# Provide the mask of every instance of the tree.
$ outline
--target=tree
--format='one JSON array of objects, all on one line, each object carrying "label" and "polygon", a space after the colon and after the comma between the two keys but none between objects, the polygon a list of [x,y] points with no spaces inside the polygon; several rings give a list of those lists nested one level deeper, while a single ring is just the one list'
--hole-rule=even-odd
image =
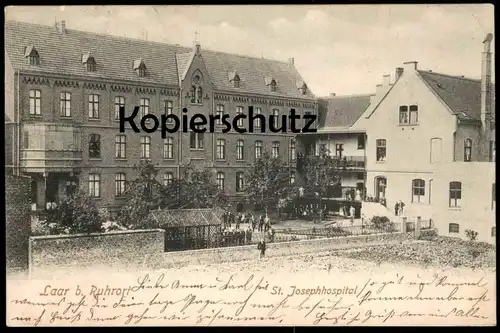
[{"label": "tree", "polygon": [[184,166],[183,167],[183,177],[179,180],[177,185],[178,195],[177,206],[180,208],[210,208],[221,207],[227,204],[228,199],[224,191],[220,189],[214,179],[211,169],[197,169],[189,164]]},{"label": "tree", "polygon": [[69,234],[102,232],[102,222],[103,222],[96,204],[93,198],[83,191],[78,191],[70,197],[62,201],[56,209],[50,209],[47,213],[47,218],[45,225],[51,234],[60,234],[65,233]]},{"label": "tree", "polygon": [[134,170],[138,173],[138,177],[134,180],[126,183],[126,187],[124,195],[126,200],[126,204],[121,209],[119,213],[118,220],[127,227],[133,229],[149,227],[154,227],[148,220],[149,213],[151,209],[158,208],[161,202],[161,186],[156,179],[159,170],[149,161],[141,161],[138,165],[134,165]]},{"label": "tree", "polygon": [[248,199],[255,203],[259,203],[267,211],[268,208],[276,206],[280,199],[282,199],[286,197],[290,188],[290,173],[289,168],[281,158],[274,158],[266,150],[261,157],[255,160],[245,176],[246,183],[245,186],[244,191]]},{"label": "tree", "polygon": [[319,209],[314,213],[319,214],[320,221],[321,221],[323,213],[322,198],[328,197],[331,186],[337,186],[340,184],[341,168],[341,161],[330,156],[328,151],[326,149],[322,149],[317,156],[313,155],[301,155],[298,164],[300,164],[300,170],[303,176],[304,184],[304,195],[305,197],[317,199],[319,203]]}]

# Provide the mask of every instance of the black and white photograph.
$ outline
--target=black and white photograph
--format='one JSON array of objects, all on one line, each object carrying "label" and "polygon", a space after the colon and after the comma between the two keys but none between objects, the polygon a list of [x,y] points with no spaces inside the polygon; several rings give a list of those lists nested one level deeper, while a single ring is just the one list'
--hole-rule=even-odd
[{"label": "black and white photograph", "polygon": [[5,140],[6,325],[10,326],[469,326],[496,326],[495,36],[493,4],[217,5],[8,6],[4,8]]}]

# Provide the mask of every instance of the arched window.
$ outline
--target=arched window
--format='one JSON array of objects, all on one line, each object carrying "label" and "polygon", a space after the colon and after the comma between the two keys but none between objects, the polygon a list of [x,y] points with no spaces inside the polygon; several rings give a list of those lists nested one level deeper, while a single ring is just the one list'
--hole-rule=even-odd
[{"label": "arched window", "polygon": [[196,103],[198,104],[202,104],[203,102],[203,92],[202,87],[198,87],[197,90],[197,94]]},{"label": "arched window", "polygon": [[425,181],[421,179],[415,179],[413,180],[412,181],[412,202],[424,202],[425,192]]},{"label": "arched window", "polygon": [[464,142],[464,160],[465,162],[469,162],[472,161],[472,140],[470,139],[466,139]]}]

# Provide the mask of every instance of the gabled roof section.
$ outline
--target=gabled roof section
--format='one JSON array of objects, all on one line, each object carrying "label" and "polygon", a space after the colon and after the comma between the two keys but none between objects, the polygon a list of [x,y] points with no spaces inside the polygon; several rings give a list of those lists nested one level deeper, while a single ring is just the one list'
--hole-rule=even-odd
[{"label": "gabled roof section", "polygon": [[[460,120],[481,120],[481,81],[463,77],[454,76],[426,71],[419,70],[418,72],[424,81],[452,111]],[[492,114],[494,114],[494,94],[492,94]],[[492,88],[494,93],[494,84]]]},{"label": "gabled roof section", "polygon": [[299,89],[307,89],[307,87],[306,83],[302,80],[297,80],[296,83],[296,88]]},{"label": "gabled roof section", "polygon": [[24,57],[26,58],[32,56],[39,56],[38,52],[33,44],[31,44],[25,48]]},{"label": "gabled roof section", "polygon": [[276,84],[276,80],[271,76],[268,76],[264,77],[265,84],[268,86],[274,84]]},{"label": "gabled roof section", "polygon": [[319,128],[349,127],[353,125],[370,105],[370,100],[371,94],[365,94],[363,95],[339,96],[323,98],[319,98],[320,123]]},{"label": "gabled roof section", "polygon": [[228,80],[231,82],[237,80],[241,79],[240,78],[237,72],[235,71],[229,71],[228,74]]},{"label": "gabled roof section", "polygon": [[142,58],[142,57],[133,61],[133,70],[142,69],[146,69],[146,66]]},{"label": "gabled roof section", "polygon": [[[6,21],[4,25],[4,33],[5,49],[15,70],[41,71],[49,73],[98,77],[105,79],[122,80],[178,86],[180,81],[190,63],[193,48],[181,46],[67,29],[62,35],[53,26],[49,26],[12,21]],[[315,100],[314,95],[309,91],[304,95],[296,88],[296,82],[303,79],[295,67],[285,62],[226,53],[202,49],[201,53],[215,90],[231,91],[253,94],[270,95],[269,87],[263,78],[272,76],[278,84],[278,90],[272,93],[273,96]],[[25,60],[25,45],[37,44],[37,51],[44,60],[43,66],[33,67]],[[93,55],[99,66],[99,72],[88,72],[81,62],[81,55],[89,50],[99,50]],[[141,77],[129,69],[132,63],[141,57],[147,66],[148,76]],[[237,72],[242,80],[239,89],[228,79],[227,72]]]},{"label": "gabled roof section", "polygon": [[192,62],[195,54],[195,52],[187,52],[185,53],[180,53],[176,54],[177,69],[179,74],[179,81],[182,82],[185,78]]},{"label": "gabled roof section", "polygon": [[90,52],[89,52],[82,54],[82,64],[93,63],[95,63],[95,59],[94,58]]}]

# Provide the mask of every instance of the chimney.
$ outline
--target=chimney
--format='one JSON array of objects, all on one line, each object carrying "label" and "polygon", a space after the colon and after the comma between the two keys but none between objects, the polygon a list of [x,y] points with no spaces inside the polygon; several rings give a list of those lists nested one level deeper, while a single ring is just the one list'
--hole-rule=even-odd
[{"label": "chimney", "polygon": [[406,70],[417,70],[417,66],[418,62],[416,61],[410,61],[408,62],[404,62],[403,64],[403,68]]},{"label": "chimney", "polygon": [[201,51],[201,46],[199,42],[195,42],[195,53],[196,55],[200,55]]},{"label": "chimney", "polygon": [[395,80],[398,80],[401,75],[403,74],[404,70],[405,69],[401,67],[397,67],[396,69]]},{"label": "chimney", "polygon": [[390,86],[390,75],[384,75],[383,78],[383,84],[382,84],[384,88],[386,88]]},{"label": "chimney", "polygon": [[67,21],[63,20],[59,22],[56,22],[55,26],[58,33],[61,34],[65,34],[66,32],[66,22]]},{"label": "chimney", "polygon": [[336,93],[330,93],[330,97],[335,97],[336,95]]},{"label": "chimney", "polygon": [[493,34],[488,33],[483,42],[484,46],[482,57],[481,86],[481,118],[483,142],[482,146],[484,150],[482,157],[487,159],[489,156],[489,150],[491,130],[491,108],[492,104],[491,77],[491,43],[493,39]]},{"label": "chimney", "polygon": [[293,66],[294,64],[294,58],[293,57],[288,59],[289,64]]}]

